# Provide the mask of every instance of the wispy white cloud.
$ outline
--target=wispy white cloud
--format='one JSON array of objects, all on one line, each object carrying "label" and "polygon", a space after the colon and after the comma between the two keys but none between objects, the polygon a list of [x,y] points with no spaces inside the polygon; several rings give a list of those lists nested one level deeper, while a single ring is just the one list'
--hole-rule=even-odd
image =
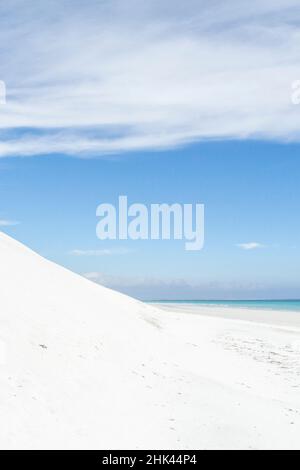
[{"label": "wispy white cloud", "polygon": [[117,248],[115,249],[111,249],[91,250],[87,250],[75,249],[69,252],[69,254],[76,256],[87,256],[94,257],[101,256],[122,255],[130,253],[132,251],[124,248]]},{"label": "wispy white cloud", "polygon": [[20,222],[11,220],[0,219],[0,227],[5,227],[16,226],[20,224]]},{"label": "wispy white cloud", "polygon": [[83,276],[95,282],[105,286],[114,288],[118,290],[122,289],[131,288],[141,288],[145,287],[150,288],[171,288],[175,290],[176,293],[176,287],[195,287],[195,283],[190,283],[183,279],[163,279],[144,276],[127,276],[109,275],[105,273],[99,272],[89,272],[83,274]]},{"label": "wispy white cloud", "polygon": [[201,139],[222,138],[258,138],[300,141],[300,107],[291,104],[291,83],[299,77],[300,12],[298,0],[255,0],[251,2],[189,0],[185,2],[174,0],[141,2],[137,0],[111,0],[107,2],[75,0],[45,0],[42,4],[36,0],[14,0],[0,4],[0,29],[1,79],[7,83],[7,104],[0,109],[0,157],[62,153],[81,156],[93,156],[139,149],[156,149],[170,147]]},{"label": "wispy white cloud", "polygon": [[266,246],[262,244],[257,242],[250,242],[248,243],[243,243],[236,245],[240,248],[244,250],[253,250],[263,248]]}]

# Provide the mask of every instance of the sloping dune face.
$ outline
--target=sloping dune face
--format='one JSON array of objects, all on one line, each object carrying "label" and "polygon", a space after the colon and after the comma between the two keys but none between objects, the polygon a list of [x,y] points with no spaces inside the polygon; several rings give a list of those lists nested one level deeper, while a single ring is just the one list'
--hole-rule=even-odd
[{"label": "sloping dune face", "polygon": [[299,448],[300,422],[299,380],[300,328],[293,326],[286,326],[225,319],[211,317],[209,312],[198,315],[159,311],[127,297],[92,283],[44,259],[5,235],[0,233],[0,449],[7,449],[220,449],[279,449]]},{"label": "sloping dune face", "polygon": [[153,436],[158,435],[155,429],[164,414],[159,411],[159,396],[168,392],[163,390],[151,392],[152,384],[146,383],[144,368],[150,369],[154,379],[157,367],[161,362],[160,354],[155,351],[157,343],[162,341],[160,327],[153,315],[155,310],[130,298],[90,282],[42,258],[4,234],[0,234],[0,342],[1,346],[0,383],[0,448],[99,448],[136,447],[153,443]]}]

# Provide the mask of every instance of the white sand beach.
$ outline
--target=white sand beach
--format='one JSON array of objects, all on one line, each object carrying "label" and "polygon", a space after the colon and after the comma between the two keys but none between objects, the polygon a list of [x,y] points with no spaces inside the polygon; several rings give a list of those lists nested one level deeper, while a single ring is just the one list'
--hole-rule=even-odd
[{"label": "white sand beach", "polygon": [[0,449],[300,449],[300,313],[201,308],[150,306],[95,284],[44,259],[5,235],[0,233],[0,345]]}]

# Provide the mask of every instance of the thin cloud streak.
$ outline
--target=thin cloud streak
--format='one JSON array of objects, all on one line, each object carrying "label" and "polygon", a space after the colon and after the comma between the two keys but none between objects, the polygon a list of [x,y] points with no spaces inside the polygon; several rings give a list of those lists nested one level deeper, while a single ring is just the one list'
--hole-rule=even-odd
[{"label": "thin cloud streak", "polygon": [[262,244],[257,242],[250,242],[248,243],[243,243],[236,245],[240,248],[247,251],[254,250],[258,249],[263,248],[266,246]]},{"label": "thin cloud streak", "polygon": [[2,221],[0,218],[0,227],[9,227],[16,226],[20,224],[20,222],[16,221],[2,219]]},{"label": "thin cloud streak", "polygon": [[133,251],[123,248],[116,249],[118,248],[114,249],[110,249],[92,250],[87,250],[75,249],[69,252],[70,255],[79,256],[86,256],[93,257],[102,256],[123,255],[131,253]]}]

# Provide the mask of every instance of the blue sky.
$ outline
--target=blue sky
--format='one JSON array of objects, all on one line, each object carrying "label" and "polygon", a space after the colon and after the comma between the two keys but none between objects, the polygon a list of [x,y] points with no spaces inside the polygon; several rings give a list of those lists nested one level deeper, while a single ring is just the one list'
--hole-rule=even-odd
[{"label": "blue sky", "polygon": [[[0,165],[1,183],[0,189],[1,203],[0,219],[19,221],[20,225],[4,228],[8,232],[47,257],[81,274],[98,273],[97,281],[143,298],[220,298],[297,297],[300,293],[299,271],[300,255],[299,244],[300,222],[298,217],[300,206],[299,174],[300,170],[299,145],[266,143],[254,141],[221,141],[195,144],[171,151],[157,152],[138,152],[97,159],[74,159],[63,156],[48,156],[41,158],[3,160]],[[117,204],[119,194],[126,194],[130,203],[204,203],[206,208],[205,246],[201,252],[186,252],[182,241],[101,241],[96,238],[96,206],[103,202]],[[109,249],[109,254],[101,256],[77,256],[69,253],[76,249],[86,251]],[[254,242],[264,246],[247,251],[237,245]]]},{"label": "blue sky", "polygon": [[[0,227],[49,258],[96,281],[142,298],[284,298],[300,297],[299,267],[299,185],[300,105],[296,106],[291,100],[293,87],[300,78],[300,17],[299,0],[254,0],[250,2],[209,0],[151,0],[144,2],[137,0],[11,0],[0,5],[0,80],[6,84],[6,105],[0,105]],[[204,203],[206,210],[205,248],[200,252],[186,252],[180,241],[99,242],[96,237],[96,207],[101,203],[117,203],[118,195],[128,195],[129,203]],[[86,255],[76,256],[73,250],[81,250]]]}]

